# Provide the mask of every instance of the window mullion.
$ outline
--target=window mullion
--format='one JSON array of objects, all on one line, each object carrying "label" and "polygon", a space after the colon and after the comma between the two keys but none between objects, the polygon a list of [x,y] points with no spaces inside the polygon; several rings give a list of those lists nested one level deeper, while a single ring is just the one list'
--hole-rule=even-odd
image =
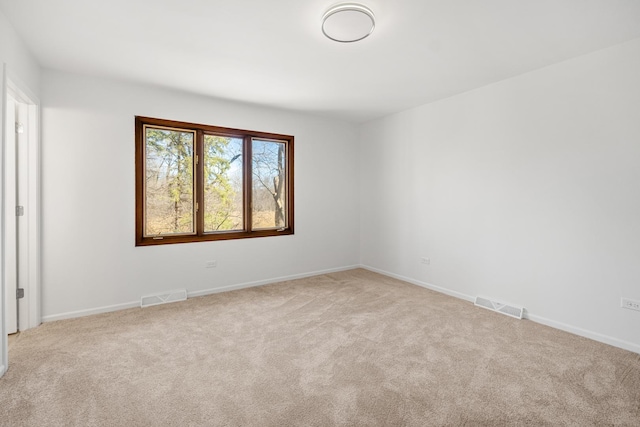
[{"label": "window mullion", "polygon": [[196,235],[201,236],[204,234],[204,134],[202,130],[196,130],[195,158],[196,164],[195,172],[194,192],[195,196],[194,198],[197,208],[198,209],[194,209],[196,213]]}]

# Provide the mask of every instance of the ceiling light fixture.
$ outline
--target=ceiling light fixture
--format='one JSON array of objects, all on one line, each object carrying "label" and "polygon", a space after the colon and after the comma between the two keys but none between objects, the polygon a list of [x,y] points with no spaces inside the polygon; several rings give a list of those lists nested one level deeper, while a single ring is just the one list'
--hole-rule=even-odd
[{"label": "ceiling light fixture", "polygon": [[364,39],[372,33],[375,27],[375,17],[373,13],[370,9],[363,5],[355,3],[342,3],[332,7],[324,13],[322,20],[322,30],[324,35],[330,39],[339,42],[346,43],[355,42]]}]

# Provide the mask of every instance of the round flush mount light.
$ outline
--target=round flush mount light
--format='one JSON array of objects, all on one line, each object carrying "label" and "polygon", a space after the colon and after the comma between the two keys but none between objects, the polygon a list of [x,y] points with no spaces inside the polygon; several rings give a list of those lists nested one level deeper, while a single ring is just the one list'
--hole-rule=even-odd
[{"label": "round flush mount light", "polygon": [[331,7],[323,16],[322,21],[322,30],[325,36],[334,41],[345,43],[355,42],[364,39],[372,33],[375,27],[375,17],[372,11],[365,6],[355,3],[342,3]]}]

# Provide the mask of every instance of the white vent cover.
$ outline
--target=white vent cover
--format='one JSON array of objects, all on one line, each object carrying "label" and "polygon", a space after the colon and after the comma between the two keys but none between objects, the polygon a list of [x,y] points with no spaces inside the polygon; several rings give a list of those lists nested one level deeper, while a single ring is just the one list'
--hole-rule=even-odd
[{"label": "white vent cover", "polygon": [[476,297],[474,305],[481,307],[513,317],[518,319],[522,319],[524,310],[524,308],[508,304],[495,301],[487,298],[481,297]]},{"label": "white vent cover", "polygon": [[187,292],[184,288],[183,290],[177,290],[159,294],[144,296],[141,299],[141,306],[142,308],[156,305],[168,303],[172,302],[183,301],[187,299]]}]

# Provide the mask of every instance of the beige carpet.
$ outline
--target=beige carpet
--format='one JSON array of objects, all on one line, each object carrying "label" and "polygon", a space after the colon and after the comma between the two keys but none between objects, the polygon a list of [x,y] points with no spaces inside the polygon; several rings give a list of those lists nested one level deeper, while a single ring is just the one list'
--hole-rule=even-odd
[{"label": "beige carpet", "polygon": [[21,334],[11,343],[9,372],[0,380],[0,424],[4,426],[324,426],[341,425],[374,426],[491,426],[510,425],[640,426],[640,355],[581,338],[527,321],[520,321],[484,310],[462,301],[363,270],[355,270],[192,299],[185,302],[49,323]]}]

